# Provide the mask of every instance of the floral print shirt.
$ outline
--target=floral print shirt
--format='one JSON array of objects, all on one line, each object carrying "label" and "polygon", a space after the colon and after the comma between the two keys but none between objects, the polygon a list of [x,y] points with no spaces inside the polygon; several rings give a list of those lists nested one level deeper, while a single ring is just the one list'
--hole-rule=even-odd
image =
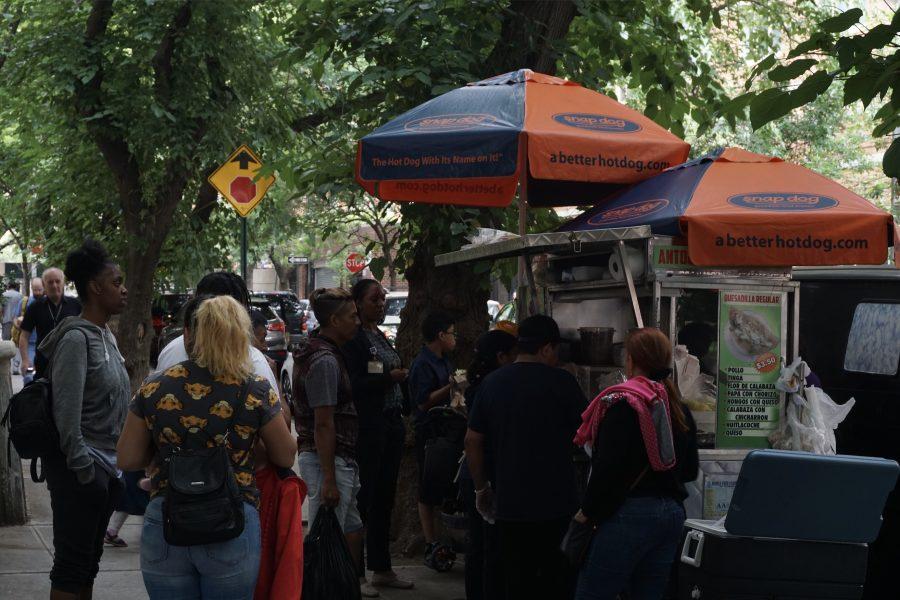
[{"label": "floral print shirt", "polygon": [[257,508],[259,493],[255,483],[253,449],[260,428],[281,413],[281,407],[277,393],[264,378],[252,375],[244,398],[237,398],[243,386],[241,381],[222,378],[214,378],[210,371],[189,360],[147,378],[132,399],[130,410],[144,421],[151,434],[156,453],[148,471],[151,481],[151,497],[155,496],[167,486],[165,468],[160,468],[172,445],[188,448],[210,447],[224,443],[229,453],[236,480],[246,500]]}]

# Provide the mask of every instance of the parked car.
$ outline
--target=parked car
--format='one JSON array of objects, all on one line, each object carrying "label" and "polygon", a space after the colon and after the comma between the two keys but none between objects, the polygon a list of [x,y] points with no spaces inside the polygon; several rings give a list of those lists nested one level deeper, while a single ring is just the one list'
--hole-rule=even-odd
[{"label": "parked car", "polygon": [[397,332],[400,322],[400,313],[407,303],[408,295],[408,291],[396,291],[394,292],[388,292],[386,296],[385,311],[385,318],[380,327],[381,330],[390,341],[395,341]]},{"label": "parked car", "polygon": [[[287,345],[284,322],[280,319],[266,299],[251,297],[251,310],[257,310],[262,311],[267,321],[267,335],[266,339],[267,347],[266,354],[275,361],[279,368],[284,361],[287,354]],[[186,301],[179,308],[177,312],[163,327],[158,337],[159,341],[158,348],[161,349],[183,334],[184,313]],[[192,297],[187,294],[187,298]]]},{"label": "parked car", "polygon": [[[154,336],[151,342],[151,354],[150,359],[151,365],[155,366],[160,352],[167,342],[163,335],[164,329],[171,326],[176,321],[181,309],[193,295],[189,293],[162,293],[154,299],[151,309],[151,314]],[[180,328],[177,334],[168,338],[168,342],[181,334]]]},{"label": "parked car", "polygon": [[263,298],[252,295],[250,299],[251,304],[250,311],[260,311],[267,320],[266,348],[265,354],[275,362],[278,370],[287,358],[287,340],[285,323],[278,315],[271,304]]},{"label": "parked car", "polygon": [[307,335],[318,327],[318,322],[313,311],[309,299],[299,299],[299,305],[303,312],[305,317],[304,326],[304,331]]},{"label": "parked car", "polygon": [[306,312],[300,301],[292,291],[274,291],[272,292],[255,292],[251,294],[251,302],[257,298],[267,301],[276,313],[285,324],[288,344],[296,343],[307,334],[306,323]]},{"label": "parked car", "polygon": [[[856,403],[837,430],[837,453],[879,457],[900,461],[900,323],[900,268],[886,267],[838,267],[793,269],[793,278],[800,282],[800,313],[799,326],[800,354],[821,381],[822,389],[839,405],[854,397]],[[869,567],[865,586],[867,597],[884,598],[896,596],[893,571],[900,560],[900,485],[889,497],[883,516],[883,523],[878,539],[869,547]]]}]

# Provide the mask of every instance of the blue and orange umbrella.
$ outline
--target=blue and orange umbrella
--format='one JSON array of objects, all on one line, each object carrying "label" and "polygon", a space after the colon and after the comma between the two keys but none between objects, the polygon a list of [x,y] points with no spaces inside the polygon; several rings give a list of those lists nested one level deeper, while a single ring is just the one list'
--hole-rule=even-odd
[{"label": "blue and orange umbrella", "polygon": [[890,214],[835,182],[799,165],[736,148],[726,148],[679,166],[633,186],[564,225],[560,230],[571,231],[650,225],[654,234],[686,237],[690,261],[697,266],[801,266],[856,264],[884,264],[892,236],[896,245],[900,234]]},{"label": "blue and orange umbrella", "polygon": [[535,205],[580,205],[652,176],[687,159],[689,145],[648,118],[606,96],[566,80],[521,69],[456,89],[414,108],[367,135],[358,144],[356,179],[368,192],[384,200],[496,207],[508,206],[514,198],[519,181],[526,181],[528,203]]}]

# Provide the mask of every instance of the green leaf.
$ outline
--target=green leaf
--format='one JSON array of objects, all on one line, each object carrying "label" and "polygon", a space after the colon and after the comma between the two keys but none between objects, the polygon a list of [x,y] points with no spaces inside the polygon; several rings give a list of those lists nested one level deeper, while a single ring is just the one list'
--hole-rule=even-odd
[{"label": "green leaf", "polygon": [[755,66],[745,84],[745,89],[749,90],[752,85],[753,80],[761,73],[768,70],[774,66],[777,60],[774,53],[766,57]]},{"label": "green leaf", "polygon": [[764,125],[785,115],[791,110],[790,94],[778,89],[768,89],[757,95],[750,103],[750,113],[751,125],[754,130],[758,129]]},{"label": "green leaf", "polygon": [[379,280],[383,279],[387,265],[386,257],[381,256],[375,258],[371,260],[368,266],[375,278]]},{"label": "green leaf", "polygon": [[455,222],[450,225],[450,231],[453,236],[466,232],[469,228],[468,224],[464,223]]},{"label": "green leaf", "polygon": [[825,32],[834,33],[839,33],[846,30],[858,22],[863,15],[863,10],[859,8],[853,8],[838,15],[825,20],[819,23],[819,28]]},{"label": "green leaf", "polygon": [[883,158],[882,167],[885,174],[889,177],[896,178],[900,177],[900,138],[895,138],[885,153]]},{"label": "green leaf", "polygon": [[823,37],[821,34],[817,34],[812,37],[799,44],[793,49],[790,52],[787,57],[789,59],[795,58],[816,49],[820,49],[823,44]]},{"label": "green leaf", "polygon": [[878,77],[877,73],[873,73],[868,71],[859,71],[844,82],[844,92],[843,99],[844,105],[848,105],[856,101],[861,100],[867,105],[874,95],[874,85]]},{"label": "green leaf", "polygon": [[792,62],[786,65],[782,65],[774,68],[768,74],[768,78],[774,82],[782,82],[791,80],[798,77],[814,66],[818,64],[818,61],[814,59],[801,59]]},{"label": "green leaf", "polygon": [[793,108],[807,104],[815,99],[829,88],[833,80],[833,76],[824,71],[818,71],[805,79],[798,88],[791,93],[791,103]]},{"label": "green leaf", "polygon": [[882,48],[892,41],[895,35],[895,32],[892,26],[885,24],[879,24],[871,29],[860,41],[861,48],[870,52],[877,48]]}]

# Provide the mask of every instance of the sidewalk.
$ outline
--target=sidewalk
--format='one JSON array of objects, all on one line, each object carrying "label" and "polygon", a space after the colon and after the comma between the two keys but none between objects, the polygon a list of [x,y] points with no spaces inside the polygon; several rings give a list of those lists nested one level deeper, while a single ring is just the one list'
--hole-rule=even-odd
[{"label": "sidewalk", "polygon": [[[7,600],[31,600],[48,598],[50,590],[49,574],[52,563],[52,517],[49,494],[45,484],[35,484],[30,480],[28,460],[23,462],[29,523],[24,526],[0,528],[0,598]],[[130,517],[120,532],[120,536],[130,545],[126,548],[105,548],[94,590],[94,600],[144,600],[148,598],[141,579],[139,551],[142,517]],[[450,573],[439,574],[423,566],[420,562],[400,559],[394,568],[400,575],[415,582],[417,587],[411,591],[383,590],[381,597],[386,600],[458,600],[465,597],[462,559]],[[21,378],[14,376],[14,389],[21,389]]]}]

